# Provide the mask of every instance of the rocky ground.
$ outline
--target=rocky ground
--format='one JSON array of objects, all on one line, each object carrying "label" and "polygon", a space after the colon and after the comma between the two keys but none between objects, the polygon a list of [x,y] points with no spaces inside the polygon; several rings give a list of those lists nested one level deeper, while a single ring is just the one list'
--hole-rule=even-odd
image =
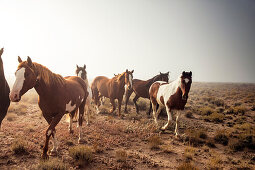
[{"label": "rocky ground", "polygon": [[[174,121],[165,132],[158,131],[155,126],[152,117],[147,117],[146,112],[149,107],[147,99],[139,99],[138,105],[140,105],[142,110],[140,114],[136,114],[133,104],[131,99],[128,106],[129,113],[119,117],[115,114],[109,114],[110,106],[108,99],[103,107],[101,105],[101,112],[96,115],[94,107],[90,113],[90,126],[84,124],[83,129],[85,144],[77,144],[78,138],[78,130],[75,123],[73,124],[74,130],[74,134],[69,134],[68,129],[68,125],[65,116],[57,126],[58,152],[57,156],[50,156],[49,160],[45,162],[40,158],[45,139],[45,132],[47,128],[47,124],[40,111],[36,102],[37,96],[33,90],[24,96],[20,103],[12,103],[10,107],[7,115],[2,124],[0,135],[0,169],[53,169],[57,167],[60,169],[179,169],[183,168],[189,169],[193,168],[202,169],[255,169],[255,163],[255,84],[198,83],[193,83],[187,106],[180,119],[179,127],[180,136],[176,138],[173,132],[175,125]],[[86,148],[82,151],[87,154],[86,160],[80,161],[71,156],[71,152],[72,148],[83,146]],[[159,124],[163,126],[167,119],[164,110],[159,117]]]}]

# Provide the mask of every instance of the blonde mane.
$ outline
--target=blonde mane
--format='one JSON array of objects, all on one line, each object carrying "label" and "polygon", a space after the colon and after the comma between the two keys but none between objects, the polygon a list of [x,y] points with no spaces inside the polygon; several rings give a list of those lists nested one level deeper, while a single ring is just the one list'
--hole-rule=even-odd
[{"label": "blonde mane", "polygon": [[33,64],[35,68],[35,70],[33,71],[37,72],[40,79],[44,79],[42,80],[44,81],[46,85],[57,84],[59,84],[63,86],[65,84],[65,80],[61,75],[57,74],[56,74],[51,71],[46,67],[40,64],[33,62]]}]

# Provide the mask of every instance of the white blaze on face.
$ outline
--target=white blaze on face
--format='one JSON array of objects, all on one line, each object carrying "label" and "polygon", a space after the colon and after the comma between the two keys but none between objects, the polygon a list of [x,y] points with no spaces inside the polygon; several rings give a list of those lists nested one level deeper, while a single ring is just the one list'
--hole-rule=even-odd
[{"label": "white blaze on face", "polygon": [[25,79],[25,68],[22,67],[22,68],[17,71],[15,75],[16,77],[16,79],[12,89],[10,97],[11,97],[11,98],[15,96],[16,95],[14,94],[19,95],[20,92],[23,86]]},{"label": "white blaze on face", "polygon": [[71,112],[75,109],[76,105],[71,106],[73,105],[71,105],[71,101],[67,104],[66,105],[66,111],[70,113]]},{"label": "white blaze on face", "polygon": [[186,78],[184,80],[186,84],[190,81],[188,80],[190,79]]}]

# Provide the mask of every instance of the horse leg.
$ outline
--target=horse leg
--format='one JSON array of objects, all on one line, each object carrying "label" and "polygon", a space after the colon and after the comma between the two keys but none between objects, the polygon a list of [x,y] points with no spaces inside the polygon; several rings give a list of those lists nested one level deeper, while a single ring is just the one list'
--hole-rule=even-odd
[{"label": "horse leg", "polygon": [[[167,105],[166,108],[166,109],[168,117],[168,119],[167,123],[160,129],[165,130],[169,125],[170,121],[172,121],[173,113],[168,107]],[[159,107],[160,109],[160,106]]]},{"label": "horse leg", "polygon": [[79,126],[79,137],[78,141],[79,145],[80,143],[84,143],[84,140],[82,138],[82,125],[83,121],[84,111],[86,100],[86,98],[85,98],[79,107],[79,120],[78,118]]},{"label": "horse leg", "polygon": [[89,116],[90,112],[90,100],[86,105],[85,107],[87,119],[87,125],[89,125],[89,120],[90,114]]},{"label": "horse leg", "polygon": [[158,124],[156,114],[156,104],[154,102],[150,102],[152,103],[152,107],[154,119],[156,125],[158,128]]},{"label": "horse leg", "polygon": [[139,110],[138,106],[136,102],[138,100],[139,96],[135,95],[134,99],[133,100],[133,101],[135,105],[137,114],[139,113]]},{"label": "horse leg", "polygon": [[176,136],[180,135],[178,133],[178,120],[180,115],[180,111],[177,111],[176,120],[175,133]]},{"label": "horse leg", "polygon": [[[50,137],[55,129],[56,125],[58,124],[61,119],[63,115],[64,114],[60,114],[60,113],[56,115],[52,120],[50,124],[50,125],[46,131],[46,135],[45,133],[46,137],[45,144],[43,148],[42,158],[44,159],[48,159],[48,153],[47,155],[49,141]],[[46,120],[48,121],[47,118]]]},{"label": "horse leg", "polygon": [[133,89],[129,90],[130,89],[126,90],[125,101],[125,107],[124,112],[127,113],[128,113],[127,109],[127,105],[130,97],[133,91]]},{"label": "horse leg", "polygon": [[114,112],[116,108],[114,99],[112,98],[110,98],[110,102],[111,102],[113,108],[110,110],[110,113],[113,113]]},{"label": "horse leg", "polygon": [[74,115],[77,114],[77,109],[76,111],[69,113],[70,120],[69,121],[69,129],[68,127],[69,131],[70,134],[73,133],[72,127],[73,119]]},{"label": "horse leg", "polygon": [[118,105],[119,117],[121,114],[121,106],[123,98],[119,98],[118,101]]},{"label": "horse leg", "polygon": [[50,155],[53,156],[53,155],[57,155],[57,143],[56,134],[56,130],[54,129],[52,133],[53,143],[53,147],[51,151],[50,150]]}]

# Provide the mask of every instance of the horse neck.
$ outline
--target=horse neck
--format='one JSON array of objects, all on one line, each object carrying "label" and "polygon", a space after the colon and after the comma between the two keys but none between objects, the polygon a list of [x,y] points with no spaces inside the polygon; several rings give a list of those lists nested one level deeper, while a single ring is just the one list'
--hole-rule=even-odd
[{"label": "horse neck", "polygon": [[125,73],[124,73],[117,78],[119,81],[117,81],[119,85],[119,87],[123,87],[124,89],[125,83]]},{"label": "horse neck", "polygon": [[180,80],[181,82],[180,77],[179,77],[168,85],[172,86],[174,92],[179,92],[180,90],[180,86],[181,88],[180,84]]},{"label": "horse neck", "polygon": [[157,76],[159,75],[157,75],[153,77],[152,78],[147,80],[146,82],[146,86],[149,86],[149,88],[152,84],[153,83],[156,81],[157,81]]},{"label": "horse neck", "polygon": [[[50,93],[50,94],[54,94],[58,88],[63,86],[63,81],[62,83],[59,81],[54,80],[54,77],[59,75],[57,75],[53,73],[49,70],[38,64],[33,64],[35,65],[37,69],[33,71],[37,72],[37,76],[39,77],[39,80],[37,80],[37,83],[35,87],[34,87],[37,92],[39,95],[40,96],[46,95]],[[44,75],[47,74],[48,74],[48,77]]]}]

